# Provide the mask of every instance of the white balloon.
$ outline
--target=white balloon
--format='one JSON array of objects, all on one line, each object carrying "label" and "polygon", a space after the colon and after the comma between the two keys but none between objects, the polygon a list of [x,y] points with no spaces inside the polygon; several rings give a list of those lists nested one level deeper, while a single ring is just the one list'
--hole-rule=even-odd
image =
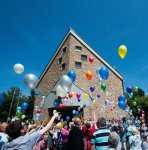
[{"label": "white balloon", "polygon": [[53,110],[53,114],[57,113],[57,110]]},{"label": "white balloon", "polygon": [[27,116],[23,115],[22,114],[21,119],[23,119]]},{"label": "white balloon", "polygon": [[13,68],[15,72],[15,73],[20,74],[24,72],[24,66],[23,65],[18,63],[19,64],[15,64]]},{"label": "white balloon", "polygon": [[67,92],[71,92],[70,91],[72,85],[72,82],[70,78],[68,77],[70,76],[64,75],[60,78],[60,79],[59,83],[63,89],[67,91]]},{"label": "white balloon", "polygon": [[38,83],[38,79],[36,75],[32,74],[28,74],[24,77],[24,81],[27,86],[31,89],[35,89]]},{"label": "white balloon", "polygon": [[67,93],[59,84],[56,89],[56,95],[62,97],[66,97],[67,95]]}]

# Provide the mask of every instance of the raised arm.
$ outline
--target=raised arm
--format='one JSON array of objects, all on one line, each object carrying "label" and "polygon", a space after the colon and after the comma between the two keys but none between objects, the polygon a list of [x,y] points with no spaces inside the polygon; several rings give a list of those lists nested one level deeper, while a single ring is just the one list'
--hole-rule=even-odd
[{"label": "raised arm", "polygon": [[41,132],[41,134],[43,134],[49,130],[53,123],[56,117],[57,118],[58,117],[58,113],[55,113],[53,117],[52,118],[44,128],[40,130]]}]

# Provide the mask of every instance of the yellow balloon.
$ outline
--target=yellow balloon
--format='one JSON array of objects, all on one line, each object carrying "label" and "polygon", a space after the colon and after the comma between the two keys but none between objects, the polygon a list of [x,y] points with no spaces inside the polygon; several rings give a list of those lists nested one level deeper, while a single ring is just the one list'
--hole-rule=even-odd
[{"label": "yellow balloon", "polygon": [[72,94],[73,97],[75,93],[74,92],[70,93]]},{"label": "yellow balloon", "polygon": [[63,124],[61,123],[59,123],[58,128],[61,129],[63,128]]},{"label": "yellow balloon", "polygon": [[94,100],[93,99],[92,104],[95,104],[96,102],[96,100]]},{"label": "yellow balloon", "polygon": [[84,98],[88,98],[89,97],[88,94],[85,93],[84,96]]},{"label": "yellow balloon", "polygon": [[121,58],[124,59],[127,53],[127,47],[125,45],[121,45],[118,49],[118,53]]}]

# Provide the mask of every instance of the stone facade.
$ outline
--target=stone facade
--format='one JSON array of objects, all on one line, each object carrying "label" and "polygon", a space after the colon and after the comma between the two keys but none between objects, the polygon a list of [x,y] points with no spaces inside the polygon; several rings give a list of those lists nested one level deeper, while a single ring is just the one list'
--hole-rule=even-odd
[{"label": "stone facade", "polygon": [[[110,73],[109,77],[107,81],[105,81],[107,88],[105,92],[101,90],[99,77],[96,74],[96,69],[99,67],[104,66],[108,67],[105,63],[100,60],[97,56],[80,41],[76,38],[74,34],[71,34],[71,32],[69,32],[64,42],[58,50],[57,54],[56,55],[50,64],[46,69],[42,75],[40,79],[40,81],[37,87],[38,91],[44,92],[46,96],[47,95],[49,91],[53,88],[55,84],[63,74],[67,74],[68,70],[74,70],[76,73],[77,77],[75,83],[75,84],[88,93],[92,95],[92,97],[96,98],[96,95],[99,94],[101,95],[100,99],[96,101],[96,103],[90,107],[85,108],[84,111],[84,119],[88,119],[90,118],[94,119],[93,118],[94,113],[96,117],[101,116],[112,118],[116,118],[117,116],[114,111],[118,111],[119,115],[118,116],[122,115],[123,117],[124,113],[124,112],[119,110],[117,106],[116,107],[112,109],[111,107],[104,107],[104,111],[101,109],[104,104],[104,102],[106,99],[117,102],[117,99],[119,95],[123,93],[123,82],[121,78],[113,71],[109,69],[109,73]],[[94,61],[92,64],[87,61],[83,61],[81,58],[81,55],[86,55],[88,59],[91,55],[94,59]],[[93,75],[92,80],[90,80],[90,81],[86,79],[85,75],[87,71],[91,71]],[[42,114],[42,119],[40,120],[47,120],[48,116],[48,111],[43,109]],[[75,65],[75,61],[81,63],[81,69],[76,69]],[[90,93],[90,86],[94,85],[96,90],[92,93]],[[76,45],[77,46],[81,47],[82,51],[75,51],[75,50]],[[38,105],[40,101],[41,97],[37,97],[36,102],[35,104]],[[66,53],[65,51],[63,52],[64,48],[66,48]],[[62,57],[62,61],[58,59]],[[65,64],[65,68],[64,66],[63,64]]]}]

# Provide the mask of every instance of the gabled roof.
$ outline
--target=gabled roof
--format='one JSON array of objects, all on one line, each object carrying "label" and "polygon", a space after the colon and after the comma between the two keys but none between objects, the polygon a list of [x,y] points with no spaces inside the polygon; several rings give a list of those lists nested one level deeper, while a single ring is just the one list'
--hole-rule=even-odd
[{"label": "gabled roof", "polygon": [[105,60],[91,48],[85,41],[80,38],[80,36],[78,36],[76,32],[71,28],[70,28],[63,40],[56,51],[54,55],[47,65],[45,69],[41,75],[39,79],[38,85],[39,84],[42,78],[46,72],[52,62],[56,56],[62,46],[69,35],[71,34],[81,43],[93,54],[104,64],[114,73],[122,80],[123,79],[121,74],[117,71]]}]

